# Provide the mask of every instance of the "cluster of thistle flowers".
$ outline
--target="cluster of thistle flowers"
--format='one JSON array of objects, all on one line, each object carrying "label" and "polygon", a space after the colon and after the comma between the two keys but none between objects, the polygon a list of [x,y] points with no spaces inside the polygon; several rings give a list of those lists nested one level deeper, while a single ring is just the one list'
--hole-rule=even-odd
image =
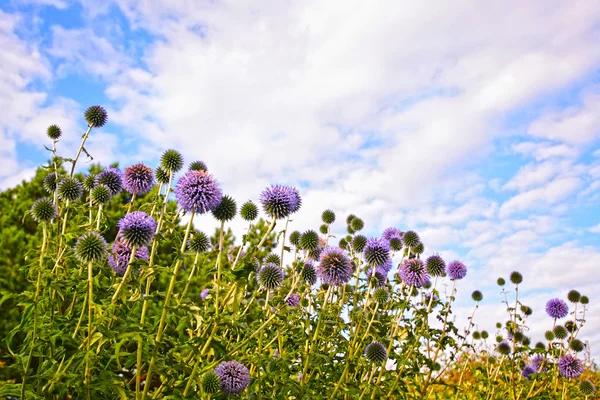
[{"label": "cluster of thistle flowers", "polygon": [[[553,328],[544,334],[549,345],[539,342],[531,347],[531,339],[525,335],[526,320],[533,312],[532,308],[521,304],[519,310],[523,316],[521,325],[517,323],[517,309],[509,309],[513,317],[504,325],[507,332],[506,338],[499,334],[496,338],[497,344],[496,350],[503,356],[509,356],[525,349],[530,349],[533,356],[521,371],[522,378],[529,380],[536,379],[549,372],[552,367],[559,375],[567,379],[577,379],[584,373],[584,363],[575,355],[584,351],[587,346],[577,336],[585,321],[586,306],[589,302],[589,297],[581,295],[577,290],[570,290],[567,296],[568,301],[574,305],[573,320],[567,321],[562,325],[556,323],[569,315],[569,306],[564,300],[557,298],[550,299],[546,304],[545,309],[548,316],[553,319]],[[597,390],[590,380],[581,380],[579,384],[580,393],[586,396],[594,394]],[[510,274],[510,280],[517,288],[518,294],[518,285],[522,283],[523,277],[519,272],[515,271]],[[499,278],[497,282],[499,286],[503,287],[506,283],[505,278]],[[578,317],[578,305],[581,305],[581,318]],[[495,326],[499,329],[504,328],[500,322]]]}]

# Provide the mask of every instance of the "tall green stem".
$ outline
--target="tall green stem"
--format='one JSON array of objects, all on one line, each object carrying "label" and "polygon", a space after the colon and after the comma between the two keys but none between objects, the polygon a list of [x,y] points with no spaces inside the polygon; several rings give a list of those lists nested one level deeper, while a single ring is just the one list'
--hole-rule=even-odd
[{"label": "tall green stem", "polygon": [[221,265],[221,261],[223,248],[224,236],[224,228],[225,220],[221,221],[219,241],[219,248],[218,257],[216,262],[217,272],[215,279],[214,291],[215,297],[215,312],[218,317],[219,310],[219,297],[220,287]]},{"label": "tall green stem", "polygon": [[77,161],[80,156],[81,153],[84,148],[84,145],[87,139],[92,128],[92,126],[88,124],[88,128],[86,132],[83,136],[83,138],[80,146],[76,156],[72,164],[72,166],[70,174],[71,178],[73,176]]},{"label": "tall green stem", "polygon": [[302,378],[300,384],[302,385],[306,382],[307,378],[307,373],[309,365],[310,356],[317,340],[317,337],[321,327],[323,318],[324,311],[331,292],[331,286],[329,286],[324,298],[323,304],[318,318],[317,325],[312,338],[309,349],[305,353],[305,361],[304,365]]},{"label": "tall green stem", "polygon": [[93,324],[92,316],[93,304],[93,261],[89,261],[88,264],[88,328],[87,349],[86,356],[85,379],[85,385],[88,386],[88,391],[91,382],[91,378],[90,359],[89,361],[91,347]]},{"label": "tall green stem", "polygon": [[131,268],[133,263],[135,259],[137,248],[136,246],[132,246],[131,250],[131,254],[129,259],[127,268],[114,294],[111,301],[113,303],[115,303],[122,288],[127,279],[131,272]]}]

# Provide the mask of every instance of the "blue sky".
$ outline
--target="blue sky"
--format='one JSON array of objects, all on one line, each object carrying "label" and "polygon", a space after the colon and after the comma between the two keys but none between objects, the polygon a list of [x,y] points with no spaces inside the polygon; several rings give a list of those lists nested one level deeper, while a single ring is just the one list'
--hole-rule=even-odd
[{"label": "blue sky", "polygon": [[[459,291],[458,323],[466,319],[471,290],[480,289],[486,295],[478,324],[489,330],[504,317],[495,278],[519,269],[524,275],[524,302],[536,310],[530,321],[532,336],[539,338],[549,323],[542,309],[547,300],[575,288],[593,299],[582,336],[600,356],[600,309],[593,300],[600,281],[600,211],[600,47],[600,9],[590,2],[510,1],[484,5],[466,1],[438,3],[435,7],[406,2],[318,1],[143,1],[9,0],[0,4],[0,158],[0,188],[10,187],[25,179],[48,157],[43,147],[47,125],[58,123],[65,133],[58,150],[67,156],[75,152],[85,125],[81,114],[88,105],[101,104],[109,110],[109,124],[93,132],[88,148],[98,162],[126,165],[142,161],[154,166],[163,149],[179,148],[187,160],[204,160],[226,190],[239,200],[254,199],[268,183],[289,183],[302,188],[304,210],[294,223],[296,229],[315,228],[322,210],[331,207],[342,217],[351,212],[366,220],[366,234],[377,235],[388,226],[418,230],[429,253],[440,252],[447,260],[462,259],[470,270]],[[215,223],[207,218],[199,223],[211,232]]]}]

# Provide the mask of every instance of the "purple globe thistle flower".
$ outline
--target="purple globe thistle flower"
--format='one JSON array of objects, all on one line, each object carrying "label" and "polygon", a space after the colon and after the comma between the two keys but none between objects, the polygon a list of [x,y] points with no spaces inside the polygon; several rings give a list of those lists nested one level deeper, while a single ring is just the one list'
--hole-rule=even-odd
[{"label": "purple globe thistle flower", "polygon": [[260,200],[267,215],[276,219],[281,219],[289,216],[292,212],[292,210],[299,208],[298,201],[299,197],[297,197],[289,186],[279,185],[272,185],[261,192]]},{"label": "purple globe thistle flower", "polygon": [[209,290],[210,289],[206,288],[202,290],[200,294],[201,299],[205,299],[208,295],[209,294]]},{"label": "purple globe thistle flower", "polygon": [[198,214],[203,214],[213,210],[220,204],[222,197],[222,191],[218,183],[211,174],[201,170],[193,170],[185,173],[179,180],[174,190],[176,199],[180,207],[187,212],[194,212]]},{"label": "purple globe thistle flower", "polygon": [[[432,293],[428,292],[426,292],[424,298],[424,303],[427,307],[428,306],[431,300]],[[435,308],[439,299],[437,295],[435,294],[433,294],[432,308]]]},{"label": "purple globe thistle flower", "polygon": [[118,224],[120,231],[120,235],[125,242],[130,246],[140,247],[149,245],[154,237],[156,226],[154,219],[144,212],[137,211],[125,215],[119,222]]},{"label": "purple globe thistle flower", "polygon": [[549,316],[553,318],[558,319],[563,318],[568,315],[568,305],[563,301],[557,298],[555,298],[548,301],[546,305],[546,311]]},{"label": "purple globe thistle flower", "polygon": [[383,231],[382,238],[389,241],[392,237],[401,237],[401,231],[396,228],[390,227],[388,228],[387,228]]},{"label": "purple globe thistle flower", "polygon": [[466,266],[461,262],[456,260],[451,262],[447,265],[447,272],[449,276],[452,280],[460,280],[464,278],[466,276],[467,270]]},{"label": "purple globe thistle flower", "polygon": [[393,266],[393,263],[391,258],[389,258],[384,264],[376,268],[384,270],[386,273],[386,274],[390,272]]},{"label": "purple globe thistle flower", "polygon": [[583,366],[580,360],[576,358],[569,354],[567,354],[560,358],[558,364],[559,368],[559,372],[561,376],[571,379],[578,378],[583,372]]},{"label": "purple globe thistle flower", "polygon": [[413,259],[407,259],[404,263],[400,265],[399,273],[402,280],[405,284],[409,286],[420,287],[425,286],[429,280],[425,266],[422,260],[415,258]]},{"label": "purple globe thistle flower", "polygon": [[[118,275],[122,276],[125,274],[131,254],[131,248],[122,240],[115,242],[112,248],[112,253],[108,255],[108,263],[112,270]],[[148,261],[149,256],[147,247],[140,247],[136,249],[135,259]]]},{"label": "purple globe thistle flower", "polygon": [[298,307],[300,303],[300,297],[299,295],[294,293],[295,294],[291,294],[286,301],[286,304],[289,306],[294,307]]},{"label": "purple globe thistle flower", "polygon": [[383,265],[387,262],[390,257],[390,249],[388,241],[380,238],[372,238],[368,240],[363,252],[366,262],[375,267]]},{"label": "purple globe thistle flower", "polygon": [[150,192],[155,182],[153,169],[141,163],[125,168],[123,179],[123,186],[128,193],[139,195],[143,195]]},{"label": "purple globe thistle flower", "polygon": [[547,361],[545,357],[540,355],[538,355],[534,357],[532,361],[532,365],[535,369],[535,371],[539,373],[548,371],[547,370]]},{"label": "purple globe thistle flower", "polygon": [[247,387],[251,379],[248,369],[242,364],[236,361],[227,361],[221,363],[215,370],[215,374],[218,376],[221,383],[221,390],[227,395],[232,395],[240,393]]},{"label": "purple globe thistle flower", "polygon": [[352,275],[352,269],[350,260],[346,254],[341,248],[332,246],[327,248],[322,252],[319,265],[317,267],[317,272],[325,284],[326,283],[335,286],[339,286],[348,282]]},{"label": "purple globe thistle flower", "polygon": [[524,367],[521,373],[521,374],[525,379],[530,380],[531,378],[531,374],[537,373],[537,372],[536,368],[532,365],[528,365]]},{"label": "purple globe thistle flower", "polygon": [[290,192],[290,195],[292,199],[292,203],[290,209],[290,214],[296,213],[300,208],[302,204],[302,200],[299,192],[297,188],[292,187],[288,187]]},{"label": "purple globe thistle flower", "polygon": [[106,185],[109,189],[112,197],[116,196],[118,194],[122,191],[123,186],[122,175],[121,171],[117,168],[110,167],[106,169],[98,174],[95,178],[95,186],[102,184]]},{"label": "purple globe thistle flower", "polygon": [[366,272],[367,279],[371,282],[374,288],[379,288],[384,286],[387,282],[388,276],[386,271],[380,267],[372,268],[371,266]]}]

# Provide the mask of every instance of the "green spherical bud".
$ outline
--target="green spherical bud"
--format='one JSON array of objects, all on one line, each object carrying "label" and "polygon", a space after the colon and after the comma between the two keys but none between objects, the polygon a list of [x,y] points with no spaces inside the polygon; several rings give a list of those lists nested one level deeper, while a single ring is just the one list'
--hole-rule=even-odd
[{"label": "green spherical bud", "polygon": [[86,121],[90,127],[101,127],[105,125],[107,121],[107,113],[105,109],[98,105],[87,108],[84,114]]},{"label": "green spherical bud", "polygon": [[[240,214],[243,220],[248,221],[248,222],[253,221],[258,217],[258,207],[251,201],[246,201],[242,206],[240,210]],[[291,241],[291,237],[290,235],[290,239]]]},{"label": "green spherical bud", "polygon": [[356,216],[352,214],[349,214],[347,217],[346,221],[349,226],[351,225],[353,219],[357,217]]},{"label": "green spherical bud", "polygon": [[479,340],[481,338],[481,334],[477,331],[476,331],[472,333],[472,336],[474,340]]},{"label": "green spherical bud", "polygon": [[92,200],[94,204],[99,205],[105,205],[110,201],[111,197],[111,193],[108,187],[104,184],[100,184],[93,188],[91,194]]},{"label": "green spherical bud", "polygon": [[351,243],[353,240],[353,236],[349,235],[348,234],[345,238],[345,240],[349,243]]},{"label": "green spherical bud", "polygon": [[202,171],[206,172],[208,171],[207,167],[205,163],[201,161],[193,161],[189,166],[189,171]]},{"label": "green spherical bud", "polygon": [[45,190],[49,193],[54,193],[57,187],[57,180],[56,175],[55,173],[51,173],[47,175],[46,175],[43,181],[43,186]]},{"label": "green spherical bud", "polygon": [[432,369],[434,371],[440,371],[441,369],[441,364],[437,362],[435,362]]},{"label": "green spherical bud", "polygon": [[583,342],[581,340],[577,339],[574,339],[570,341],[569,346],[572,350],[576,352],[580,352],[584,350],[585,346]]},{"label": "green spherical bud", "polygon": [[350,236],[351,235],[355,233],[354,229],[350,226],[348,226],[347,228],[347,232]]},{"label": "green spherical bud", "polygon": [[281,259],[279,255],[272,253],[265,257],[264,262],[266,264],[272,263],[278,265],[282,264],[281,263]]},{"label": "green spherical bud", "polygon": [[558,325],[554,327],[553,332],[556,338],[561,340],[567,338],[568,334],[568,331],[562,325]]},{"label": "green spherical bud", "polygon": [[341,238],[338,245],[341,249],[346,250],[348,247],[348,243],[345,238]]},{"label": "green spherical bud", "polygon": [[503,341],[503,337],[499,335],[497,336],[496,337],[496,341],[497,343],[501,343]]},{"label": "green spherical bud", "polygon": [[195,232],[189,240],[188,243],[188,247],[191,251],[195,252],[200,253],[206,252],[210,247],[210,240],[206,234],[202,232]]},{"label": "green spherical bud", "polygon": [[166,171],[178,172],[183,166],[183,158],[180,152],[173,149],[170,149],[165,151],[161,157],[161,167]]},{"label": "green spherical bud", "polygon": [[544,336],[546,340],[550,341],[554,340],[555,336],[553,332],[549,330],[545,332]]},{"label": "green spherical bud", "polygon": [[498,328],[498,329],[502,328],[502,324],[499,322],[496,323],[496,328]]},{"label": "green spherical bud", "polygon": [[319,239],[318,235],[315,231],[311,230],[309,230],[305,232],[300,236],[300,248],[304,250],[308,250],[309,251],[317,249],[319,244]]},{"label": "green spherical bud", "polygon": [[75,246],[75,255],[80,261],[85,263],[93,261],[101,261],[106,257],[107,251],[107,244],[103,237],[97,232],[90,231],[83,234],[78,240]]},{"label": "green spherical bud", "polygon": [[82,186],[80,182],[76,178],[68,177],[64,177],[58,184],[58,195],[61,200],[65,201],[69,201],[73,202],[80,198],[82,194]]},{"label": "green spherical bud", "polygon": [[513,337],[516,342],[522,342],[525,336],[524,335],[522,332],[515,332]]},{"label": "green spherical bud", "polygon": [[92,191],[95,186],[95,181],[96,175],[94,174],[89,174],[91,175],[86,176],[83,182],[83,187],[85,191],[90,192]]},{"label": "green spherical bud", "polygon": [[589,303],[589,298],[586,296],[581,296],[580,301],[580,303],[585,305]]},{"label": "green spherical bud", "polygon": [[576,303],[580,301],[581,296],[579,292],[575,290],[570,290],[567,295],[568,300],[573,303]]},{"label": "green spherical bud", "polygon": [[485,330],[481,332],[481,335],[482,339],[488,339],[489,335],[487,331],[486,332]]},{"label": "green spherical bud", "polygon": [[223,195],[221,201],[217,207],[211,212],[214,218],[220,221],[229,221],[236,217],[237,210],[237,206],[235,200],[231,197],[227,195]]},{"label": "green spherical bud", "polygon": [[386,303],[389,299],[389,293],[387,289],[388,288],[378,288],[380,289],[376,289],[373,293],[374,300],[379,303],[382,304]]},{"label": "green spherical bud", "polygon": [[362,253],[365,247],[367,242],[367,238],[363,235],[359,235],[355,236],[352,242],[353,249],[358,253]]},{"label": "green spherical bud", "polygon": [[322,224],[319,228],[320,233],[324,234],[324,235],[328,233],[328,229],[329,229],[327,224]]},{"label": "green spherical bud", "polygon": [[357,217],[352,220],[351,225],[352,228],[355,232],[358,231],[362,230],[364,227],[364,222],[362,221],[363,220]]},{"label": "green spherical bud", "polygon": [[57,140],[61,137],[62,133],[62,132],[59,126],[53,124],[48,127],[47,132],[48,137],[53,140]]},{"label": "green spherical bud", "polygon": [[219,378],[213,370],[203,375],[202,380],[202,388],[205,393],[210,394],[217,394],[220,390],[221,383]]},{"label": "green spherical bud", "polygon": [[291,244],[294,246],[299,246],[300,243],[300,239],[301,235],[299,231],[293,231],[290,235],[289,239]]},{"label": "green spherical bud", "polygon": [[433,276],[441,276],[445,275],[445,271],[446,265],[444,261],[437,253],[427,258],[426,263],[426,269],[429,274]]},{"label": "green spherical bud", "polygon": [[309,303],[309,300],[306,298],[302,298],[300,302],[301,306],[304,307],[308,307]]},{"label": "green spherical bud", "polygon": [[302,270],[301,275],[302,278],[304,282],[310,286],[312,286],[316,283],[317,279],[317,276],[316,271],[313,265],[311,264],[305,264]]},{"label": "green spherical bud", "polygon": [[273,264],[267,264],[258,271],[258,281],[263,288],[271,290],[274,290],[278,288],[282,285],[284,277],[283,271],[277,266]]},{"label": "green spherical bud", "polygon": [[411,230],[405,232],[402,239],[405,246],[411,248],[413,248],[420,244],[420,239],[417,233]]},{"label": "green spherical bud", "polygon": [[521,283],[522,283],[523,279],[522,274],[517,271],[515,271],[510,274],[510,279],[512,283],[517,285]]},{"label": "green spherical bud", "polygon": [[528,316],[532,315],[533,311],[531,308],[525,305],[522,305],[520,308],[522,313],[527,316]]},{"label": "green spherical bud", "polygon": [[389,240],[389,242],[390,248],[394,251],[399,251],[401,250],[403,246],[402,239],[399,237],[395,237],[397,236],[393,237]]},{"label": "green spherical bud", "polygon": [[50,222],[56,218],[58,213],[56,207],[51,199],[47,198],[40,198],[34,202],[31,208],[30,213],[33,219],[39,223],[46,223]]},{"label": "green spherical bud", "polygon": [[500,286],[504,286],[506,282],[504,278],[501,277],[497,279],[497,284]]},{"label": "green spherical bud", "polygon": [[503,355],[509,355],[511,351],[510,345],[509,344],[505,342],[502,342],[498,344],[497,349],[498,352]]},{"label": "green spherical bud", "polygon": [[535,346],[535,349],[538,350],[543,350],[541,351],[545,350],[545,346],[544,343],[540,342],[537,342]]},{"label": "green spherical bud", "polygon": [[331,210],[327,209],[329,210],[325,210],[322,214],[322,221],[326,224],[332,224],[335,220],[335,213]]},{"label": "green spherical bud", "polygon": [[161,184],[165,184],[169,182],[169,173],[162,168],[160,166],[156,168],[155,173],[155,177],[157,181]]},{"label": "green spherical bud", "polygon": [[568,332],[573,333],[577,330],[577,327],[573,321],[566,321],[564,325]]},{"label": "green spherical bud", "polygon": [[424,251],[424,246],[422,242],[421,241],[418,245],[413,248],[412,247],[412,252],[419,255],[423,253]]},{"label": "green spherical bud", "polygon": [[531,339],[529,337],[525,336],[522,341],[522,344],[525,346],[529,346],[531,342]]},{"label": "green spherical bud", "polygon": [[592,382],[588,380],[582,380],[579,384],[579,391],[585,396],[590,396],[595,394],[596,392],[596,388]]},{"label": "green spherical bud", "polygon": [[375,341],[366,346],[365,352],[365,356],[370,363],[380,364],[386,361],[388,357],[387,350],[381,343]]}]

